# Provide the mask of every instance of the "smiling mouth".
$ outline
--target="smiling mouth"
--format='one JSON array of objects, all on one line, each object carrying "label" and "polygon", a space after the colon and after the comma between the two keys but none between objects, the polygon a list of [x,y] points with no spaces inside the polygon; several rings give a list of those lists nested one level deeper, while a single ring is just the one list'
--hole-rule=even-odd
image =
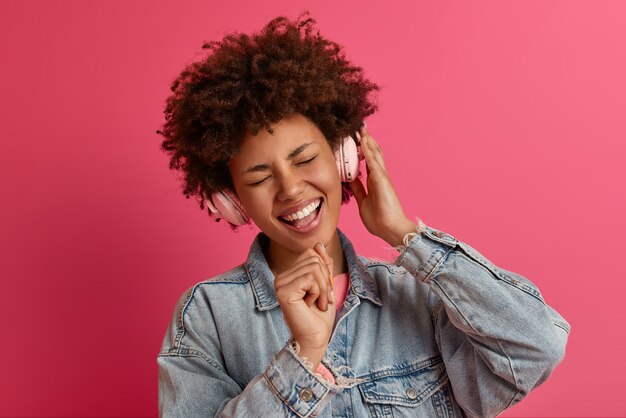
[{"label": "smiling mouth", "polygon": [[302,228],[307,226],[311,224],[317,217],[321,209],[322,205],[322,200],[321,198],[299,211],[290,215],[282,217],[277,217],[280,221],[291,226],[295,228]]}]

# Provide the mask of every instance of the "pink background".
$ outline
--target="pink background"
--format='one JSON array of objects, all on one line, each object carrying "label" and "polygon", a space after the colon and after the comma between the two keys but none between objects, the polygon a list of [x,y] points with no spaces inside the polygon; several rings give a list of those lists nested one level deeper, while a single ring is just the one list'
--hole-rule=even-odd
[{"label": "pink background", "polygon": [[[323,34],[345,46],[348,57],[366,69],[368,77],[381,85],[380,110],[367,124],[385,151],[386,161],[407,213],[472,245],[497,264],[527,276],[539,286],[548,302],[573,324],[566,359],[549,380],[504,416],[625,416],[626,361],[624,248],[626,201],[624,190],[626,146],[626,3],[618,1],[426,2],[413,0],[384,2],[385,8],[354,1],[270,2],[128,1],[4,1],[0,3],[1,226],[0,251],[0,416],[153,416],[157,414],[157,354],[176,300],[187,287],[242,262],[255,231],[252,227],[233,234],[223,225],[216,225],[183,196],[154,132],[162,121],[163,104],[173,77],[200,52],[201,43],[233,31],[254,31],[279,13],[292,17],[309,8]],[[365,233],[353,204],[345,208],[340,225],[362,254],[389,259],[394,255],[382,241]]]}]

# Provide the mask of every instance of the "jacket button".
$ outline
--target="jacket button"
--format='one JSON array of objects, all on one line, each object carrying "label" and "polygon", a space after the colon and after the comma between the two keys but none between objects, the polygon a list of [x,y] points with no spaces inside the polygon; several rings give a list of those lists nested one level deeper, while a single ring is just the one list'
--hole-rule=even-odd
[{"label": "jacket button", "polygon": [[413,400],[417,398],[417,392],[414,388],[410,388],[406,390],[406,394],[409,399]]},{"label": "jacket button", "polygon": [[311,389],[309,388],[304,388],[299,391],[299,399],[305,402],[309,402],[313,397],[313,393]]}]

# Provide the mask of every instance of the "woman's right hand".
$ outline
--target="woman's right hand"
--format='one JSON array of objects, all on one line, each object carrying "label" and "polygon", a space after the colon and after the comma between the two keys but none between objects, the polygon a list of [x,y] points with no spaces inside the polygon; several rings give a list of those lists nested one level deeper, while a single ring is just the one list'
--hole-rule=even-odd
[{"label": "woman's right hand", "polygon": [[313,371],[317,366],[326,352],[333,326],[335,317],[334,294],[331,283],[331,276],[333,269],[333,259],[327,254],[324,245],[318,242],[314,247],[302,253],[291,267],[277,276],[274,283],[277,296],[285,321],[291,332],[293,337],[300,347],[299,355],[305,358],[313,364]]}]

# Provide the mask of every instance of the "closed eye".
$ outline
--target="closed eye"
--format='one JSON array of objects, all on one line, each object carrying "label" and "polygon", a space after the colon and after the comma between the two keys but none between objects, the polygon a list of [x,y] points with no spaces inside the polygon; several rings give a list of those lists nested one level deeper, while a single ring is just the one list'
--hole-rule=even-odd
[{"label": "closed eye", "polygon": [[256,186],[260,185],[270,178],[272,176],[268,176],[258,181],[251,183],[247,184],[250,186]]},{"label": "closed eye", "polygon": [[[302,161],[295,163],[295,166],[303,166],[308,164],[314,161],[319,155],[319,154],[312,157]],[[267,180],[271,178],[273,176],[268,176],[260,180],[250,183],[247,184],[250,186],[258,186],[262,184]]]},{"label": "closed eye", "polygon": [[304,165],[305,165],[311,162],[316,159],[318,155],[316,155],[306,160],[296,163],[297,166]]}]

